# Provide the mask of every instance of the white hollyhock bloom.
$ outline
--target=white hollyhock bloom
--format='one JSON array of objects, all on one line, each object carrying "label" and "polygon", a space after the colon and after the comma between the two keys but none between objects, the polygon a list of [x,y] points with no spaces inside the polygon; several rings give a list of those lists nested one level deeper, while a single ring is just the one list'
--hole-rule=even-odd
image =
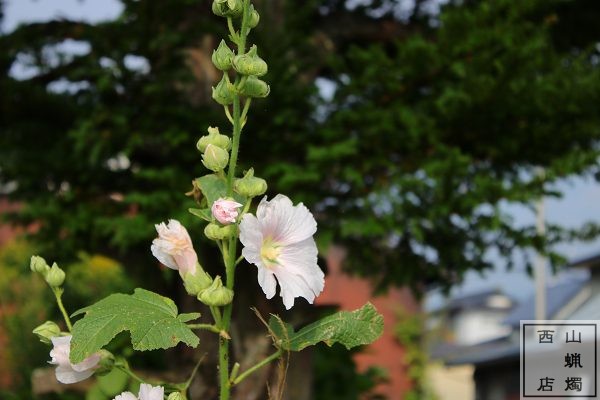
[{"label": "white hollyhock bloom", "polygon": [[295,297],[302,297],[312,304],[315,297],[321,293],[324,287],[324,274],[317,264],[317,248],[313,236],[316,231],[317,224],[309,210],[301,203],[295,206],[288,197],[280,194],[268,202],[265,197],[258,206],[256,216],[249,214],[244,215],[240,224],[240,240],[244,246],[242,254],[245,259],[258,267],[258,281],[267,298],[272,298],[276,291],[276,279],[279,284],[281,297],[287,310],[293,306]]},{"label": "white hollyhock bloom", "polygon": [[151,247],[151,252],[160,262],[169,268],[177,270],[183,275],[188,272],[196,274],[197,255],[193,248],[192,242],[187,230],[183,227],[179,221],[171,219],[168,224],[162,223],[155,225],[159,237],[153,240]]},{"label": "white hollyhock bloom", "polygon": [[58,381],[64,384],[70,384],[85,380],[93,374],[101,357],[98,353],[88,357],[83,361],[77,364],[72,364],[69,359],[70,351],[70,343],[73,336],[63,336],[61,337],[55,337],[51,338],[53,348],[50,352],[51,359],[50,363],[56,365],[55,374]]},{"label": "white hollyhock bloom", "polygon": [[142,384],[141,383],[139,393],[137,398],[133,393],[129,392],[124,392],[114,398],[113,400],[164,400],[164,388],[160,386],[156,386],[154,387],[149,384]]}]

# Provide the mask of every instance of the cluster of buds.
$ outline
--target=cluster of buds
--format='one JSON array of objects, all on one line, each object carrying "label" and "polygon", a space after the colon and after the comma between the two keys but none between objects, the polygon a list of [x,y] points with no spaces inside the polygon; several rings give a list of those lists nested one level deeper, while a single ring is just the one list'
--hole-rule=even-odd
[{"label": "cluster of buds", "polygon": [[37,272],[43,276],[45,280],[51,288],[59,288],[64,282],[66,275],[64,271],[54,262],[51,268],[47,263],[42,257],[38,256],[32,256],[30,263],[30,268],[33,272]]},{"label": "cluster of buds", "polygon": [[[270,92],[269,84],[258,78],[268,73],[268,67],[266,62],[257,55],[257,46],[253,46],[243,54],[236,54],[222,39],[219,45],[212,55],[212,61],[216,68],[223,72],[223,77],[212,91],[212,97],[219,104],[226,106],[232,105],[236,94],[250,98],[266,98]],[[216,15],[228,18],[241,18],[243,13],[243,0],[213,0],[212,10]],[[251,4],[247,18],[247,27],[251,29],[257,26],[261,17]],[[242,76],[236,84],[231,82],[228,73],[232,69]],[[234,43],[237,39],[236,35],[231,35]]]},{"label": "cluster of buds", "polygon": [[202,152],[202,161],[206,168],[214,172],[219,172],[225,169],[229,160],[229,155],[228,151],[231,146],[231,141],[229,137],[220,133],[218,128],[209,127],[208,130],[209,134],[201,137],[197,143],[198,150]]}]

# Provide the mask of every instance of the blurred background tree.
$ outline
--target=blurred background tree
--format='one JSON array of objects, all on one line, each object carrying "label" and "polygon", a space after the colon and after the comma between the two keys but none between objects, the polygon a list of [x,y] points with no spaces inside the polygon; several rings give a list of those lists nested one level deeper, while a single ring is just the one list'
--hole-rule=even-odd
[{"label": "blurred background tree", "polygon": [[[418,292],[432,283],[447,288],[460,281],[466,271],[490,269],[489,251],[495,249],[510,263],[533,248],[549,253],[556,241],[594,237],[599,230],[592,224],[573,230],[550,225],[547,238],[537,237],[534,227],[516,224],[501,206],[508,203],[530,204],[542,195],[558,196],[551,183],[569,176],[598,174],[600,75],[598,70],[600,29],[593,18],[600,8],[594,0],[475,0],[451,2],[438,10],[438,1],[417,1],[407,9],[401,1],[376,0],[362,4],[341,0],[255,0],[263,22],[252,38],[271,67],[266,78],[273,90],[267,100],[256,101],[242,141],[241,170],[250,166],[270,183],[270,195],[282,192],[314,209],[319,225],[318,241],[323,250],[333,241],[349,249],[348,270],[373,278],[381,289],[391,285],[409,285]],[[218,77],[209,57],[223,31],[223,23],[210,13],[209,0],[172,0],[168,2],[123,0],[123,13],[116,21],[91,24],[66,19],[27,24],[0,36],[0,183],[23,208],[7,217],[18,224],[40,223],[34,237],[42,255],[52,260],[75,261],[79,252],[108,255],[145,280],[157,269],[149,251],[155,223],[175,217],[194,233],[202,262],[210,269],[216,251],[200,241],[201,227],[186,210],[195,203],[183,194],[191,190],[191,180],[204,172],[194,145],[209,125],[227,126],[221,109],[210,100],[210,88]],[[177,284],[166,279],[147,283],[173,291]],[[541,166],[546,174],[542,181],[536,172]],[[27,76],[19,76],[18,69],[29,71]],[[555,265],[561,259],[552,253]]]}]

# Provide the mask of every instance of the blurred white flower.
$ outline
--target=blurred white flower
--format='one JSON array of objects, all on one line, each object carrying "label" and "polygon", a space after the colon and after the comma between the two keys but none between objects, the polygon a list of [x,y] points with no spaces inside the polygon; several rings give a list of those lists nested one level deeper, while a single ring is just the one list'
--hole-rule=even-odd
[{"label": "blurred white flower", "polygon": [[152,254],[163,264],[169,268],[177,270],[183,275],[188,272],[196,274],[197,255],[193,248],[192,242],[187,230],[183,227],[179,221],[171,219],[168,224],[162,223],[155,225],[159,237],[153,240],[151,247]]},{"label": "blurred white flower", "polygon": [[141,383],[139,393],[137,398],[133,393],[129,392],[124,392],[116,396],[113,400],[164,400],[164,388],[160,386],[156,386],[154,387],[149,384],[142,384]]},{"label": "blurred white flower", "polygon": [[242,207],[242,204],[231,200],[220,198],[214,202],[211,208],[212,215],[222,224],[225,225],[235,223],[238,216],[238,208]]},{"label": "blurred white flower", "polygon": [[256,216],[249,214],[244,215],[240,224],[240,240],[244,246],[242,254],[246,260],[258,267],[258,282],[269,300],[274,296],[276,291],[276,279],[280,286],[280,294],[287,310],[293,306],[295,297],[302,297],[312,304],[315,297],[321,293],[324,287],[324,274],[317,264],[317,248],[313,236],[316,231],[317,224],[313,216],[307,208],[301,203],[295,206],[288,197],[280,194],[268,202],[265,197],[258,206]]},{"label": "blurred white flower", "polygon": [[73,336],[58,336],[51,338],[53,348],[50,352],[51,364],[57,365],[55,371],[56,379],[63,384],[70,384],[85,380],[93,374],[101,357],[98,353],[88,357],[83,361],[77,364],[72,364],[69,359],[70,351],[70,343]]}]

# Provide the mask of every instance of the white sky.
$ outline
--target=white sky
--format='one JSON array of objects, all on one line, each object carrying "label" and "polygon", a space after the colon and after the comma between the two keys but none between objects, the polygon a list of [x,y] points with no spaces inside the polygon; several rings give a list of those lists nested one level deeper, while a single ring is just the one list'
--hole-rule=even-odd
[{"label": "white sky", "polygon": [[[119,16],[122,10],[122,4],[117,0],[7,0],[5,7],[5,18],[0,29],[4,32],[12,31],[21,23],[34,21],[39,22],[59,18],[66,18],[91,22],[96,22],[113,19]],[[560,183],[559,188],[564,194],[564,198],[560,200],[549,200],[546,204],[546,214],[549,221],[572,227],[591,219],[600,221],[600,185],[592,180],[574,179]],[[531,293],[532,287],[532,282],[525,274],[522,267],[517,266],[512,272],[507,272],[501,264],[496,269],[482,277],[475,273],[469,273],[464,284],[454,291],[461,293],[469,293],[495,287],[501,287],[509,293],[520,298],[524,297]],[[576,259],[600,252],[600,240],[590,244],[575,244],[564,245],[560,248],[568,258]],[[521,208],[510,208],[517,222],[533,222],[534,218],[530,211]],[[430,301],[435,303],[440,301],[440,297],[434,295]],[[325,87],[326,95],[331,95]]]}]

